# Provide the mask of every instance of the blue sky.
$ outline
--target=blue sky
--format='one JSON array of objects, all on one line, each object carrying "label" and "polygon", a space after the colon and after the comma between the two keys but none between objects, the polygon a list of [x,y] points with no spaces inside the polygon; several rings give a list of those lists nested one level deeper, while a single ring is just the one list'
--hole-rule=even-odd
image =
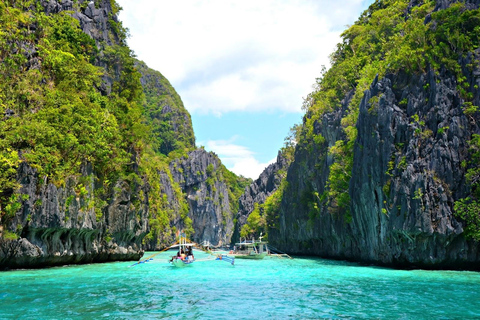
[{"label": "blue sky", "polygon": [[279,150],[283,145],[283,141],[293,124],[301,122],[301,113],[258,112],[232,111],[219,116],[212,116],[208,114],[193,113],[192,118],[196,132],[197,145],[202,145],[207,149],[215,152],[220,155],[223,163],[232,171],[247,176],[249,172],[254,172],[249,176],[256,179],[259,173],[270,163],[275,160]]},{"label": "blue sky", "polygon": [[139,59],[144,61],[152,68],[161,72],[172,84],[181,97],[191,115],[198,146],[203,145],[206,150],[215,152],[226,166],[235,173],[256,179],[263,169],[276,158],[279,149],[292,126],[301,122],[303,97],[309,95],[323,65],[329,66],[329,58],[347,25],[351,25],[373,0],[349,0],[339,1],[317,0],[184,0],[180,1],[164,0],[116,0],[124,8],[119,17],[130,32],[129,45]]}]

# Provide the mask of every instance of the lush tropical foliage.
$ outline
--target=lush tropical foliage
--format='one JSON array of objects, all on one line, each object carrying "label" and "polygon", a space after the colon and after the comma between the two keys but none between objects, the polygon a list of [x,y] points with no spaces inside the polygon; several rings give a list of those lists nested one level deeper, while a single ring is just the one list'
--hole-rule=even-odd
[{"label": "lush tropical foliage", "polygon": [[[170,222],[179,215],[186,230],[192,233],[187,202],[179,186],[172,179],[168,165],[174,159],[184,155],[195,148],[195,140],[190,117],[178,95],[168,81],[159,73],[148,68],[144,63],[137,61],[126,43],[126,29],[114,17],[121,8],[112,0],[108,24],[108,43],[100,39],[95,40],[81,30],[79,23],[69,11],[47,15],[41,1],[35,0],[0,1],[0,221],[5,227],[21,206],[22,195],[18,194],[17,171],[23,161],[36,170],[40,183],[52,183],[62,188],[69,179],[77,177],[79,194],[85,195],[89,192],[81,182],[82,168],[89,167],[95,176],[95,188],[92,203],[97,214],[97,221],[101,221],[104,209],[116,190],[116,181],[124,181],[133,194],[132,203],[139,211],[147,196],[141,187],[148,184],[149,221],[150,229],[145,241],[160,241],[175,231]],[[248,181],[237,177],[222,166],[222,172],[230,187],[232,208],[238,207],[236,200]],[[168,175],[178,201],[177,207],[168,202],[160,184],[160,172]],[[84,10],[89,2],[73,1],[74,10]]]},{"label": "lush tropical foliage", "polygon": [[466,222],[465,233],[467,237],[480,241],[480,164],[480,135],[474,134],[470,144],[472,156],[469,167],[470,167],[467,171],[467,179],[471,185],[472,191],[470,196],[460,200],[455,203],[455,210],[457,215]]},{"label": "lush tropical foliage", "polygon": [[138,70],[142,75],[141,80],[145,95],[145,99],[143,103],[146,122],[150,127],[151,139],[151,143],[154,150],[158,153],[168,155],[173,151],[177,151],[174,156],[177,157],[184,154],[195,147],[195,139],[191,121],[190,115],[184,107],[181,99],[168,80],[159,72],[148,68],[144,62],[137,61],[136,66]]},{"label": "lush tropical foliage", "polygon": [[0,124],[0,153],[2,169],[0,175],[0,201],[3,214],[17,188],[15,174],[20,162],[24,161],[36,169],[42,181],[51,182],[59,186],[63,185],[67,176],[79,174],[82,165],[91,164],[101,180],[108,181],[129,174],[129,164],[133,155],[143,149],[143,141],[146,136],[146,126],[142,123],[141,108],[142,89],[138,80],[140,76],[133,67],[133,59],[129,48],[121,44],[106,49],[105,59],[115,59],[114,67],[119,74],[113,83],[111,95],[105,95],[99,90],[101,76],[110,72],[92,64],[97,58],[98,50],[94,40],[82,32],[77,21],[66,12],[50,16],[43,13],[43,8],[35,1],[15,1],[13,5],[8,2],[0,2],[0,77],[0,113],[2,117]]}]

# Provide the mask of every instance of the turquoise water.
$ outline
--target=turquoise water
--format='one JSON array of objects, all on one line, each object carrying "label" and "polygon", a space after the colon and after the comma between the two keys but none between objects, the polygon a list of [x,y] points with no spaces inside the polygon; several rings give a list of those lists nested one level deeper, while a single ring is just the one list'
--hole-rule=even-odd
[{"label": "turquoise water", "polygon": [[[129,267],[133,262],[126,262],[62,267],[39,270],[21,270],[0,273],[0,319],[136,319],[152,318],[205,319],[316,319],[320,318],[337,319],[480,319],[480,273],[444,271],[404,271],[362,266],[352,263],[310,258],[282,259],[268,258],[258,261],[236,259],[234,266],[222,261],[198,261],[184,268],[175,268],[166,262],[170,253],[163,253],[156,256],[154,261]],[[205,253],[197,253],[196,259],[208,258]]]}]

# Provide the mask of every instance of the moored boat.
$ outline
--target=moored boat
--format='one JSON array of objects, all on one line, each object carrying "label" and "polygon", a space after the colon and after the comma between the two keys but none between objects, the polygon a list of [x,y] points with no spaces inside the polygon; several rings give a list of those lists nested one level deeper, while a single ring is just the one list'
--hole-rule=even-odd
[{"label": "moored boat", "polygon": [[[176,249],[178,250],[176,255],[171,257],[168,261],[175,267],[182,267],[190,265],[196,261],[207,261],[218,260],[227,262],[234,266],[235,257],[228,256],[225,254],[215,254],[211,251],[204,248],[193,242],[187,242],[188,240],[186,237],[185,233],[182,233],[176,237],[179,240],[172,245],[144,259],[137,262],[129,266],[132,267],[136,265],[145,263],[153,261],[155,256],[161,253],[171,249]],[[194,247],[203,251],[209,255],[209,257],[197,260],[194,256],[193,251]]]},{"label": "moored boat", "polygon": [[179,244],[173,245],[168,249],[178,248],[177,256],[172,256],[169,262],[171,262],[174,266],[179,267],[183,267],[192,264],[195,260],[193,253],[193,246],[195,246],[195,243],[187,243],[187,239],[184,233],[181,233],[178,243]]},{"label": "moored boat", "polygon": [[181,257],[173,256],[170,262],[176,267],[183,267],[192,264],[195,260],[194,258],[190,259],[188,256],[182,259]]},{"label": "moored boat", "polygon": [[232,251],[230,251],[229,255],[233,255],[235,258],[248,259],[262,259],[269,254],[268,246],[266,241],[262,241],[262,237],[258,240],[253,239],[251,240],[246,240],[236,243]]}]

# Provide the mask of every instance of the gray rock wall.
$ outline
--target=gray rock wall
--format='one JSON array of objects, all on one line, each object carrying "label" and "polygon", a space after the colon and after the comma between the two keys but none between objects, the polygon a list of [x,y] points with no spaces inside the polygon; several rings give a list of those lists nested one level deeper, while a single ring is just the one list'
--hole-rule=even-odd
[{"label": "gray rock wall", "polygon": [[[148,205],[138,201],[138,192],[143,187],[121,181],[114,182],[114,188],[106,188],[104,195],[97,195],[95,191],[100,186],[94,186],[98,178],[88,165],[84,167],[78,178],[67,177],[61,188],[37,176],[36,170],[23,163],[18,170],[17,181],[21,184],[20,194],[21,206],[9,223],[8,230],[15,230],[19,240],[0,240],[0,268],[38,267],[72,263],[81,263],[138,259],[141,255],[141,241],[148,227]],[[96,64],[102,66],[102,51],[105,46],[120,44],[122,40],[110,24],[118,22],[109,0],[94,2],[64,0],[60,1],[43,0],[39,3],[44,7],[45,13],[52,15],[64,11],[73,11],[72,16],[77,19],[82,30],[94,39],[101,53]],[[107,93],[114,78],[104,75],[103,91]],[[32,48],[29,65],[33,68],[39,67],[35,56],[36,48]]]},{"label": "gray rock wall", "polygon": [[[328,169],[332,162],[325,149],[310,151],[297,148],[294,162],[290,166],[287,177],[289,185],[283,199],[280,217],[280,228],[271,230],[269,238],[275,246],[288,252],[300,254],[311,254],[340,259],[348,259],[399,267],[478,269],[480,260],[479,243],[464,238],[462,223],[453,214],[454,201],[466,196],[469,192],[465,177],[466,169],[461,165],[468,155],[468,142],[472,134],[480,131],[475,121],[470,121],[462,112],[463,100],[458,92],[455,77],[443,70],[439,75],[431,72],[418,76],[390,75],[380,80],[376,79],[364,94],[357,123],[358,134],[354,149],[354,161],[349,191],[351,199],[351,222],[345,216],[328,213],[324,207],[312,220],[311,209],[301,200],[312,191],[322,194],[328,177]],[[339,121],[342,116],[342,109],[324,116],[318,127],[320,133],[326,138],[328,146],[332,146],[342,135]],[[479,85],[478,70],[473,70],[468,78],[476,104],[480,96],[474,85]]]},{"label": "gray rock wall", "polygon": [[110,45],[117,44],[120,40],[118,36],[111,28],[108,22],[111,18],[114,22],[118,22],[116,15],[112,15],[112,8],[110,0],[102,0],[95,4],[94,1],[82,0],[75,1],[69,0],[42,0],[41,4],[44,8],[46,14],[56,14],[62,11],[73,11],[72,16],[79,21],[81,30],[95,40],[98,46],[102,44]]},{"label": "gray rock wall", "polygon": [[[110,201],[99,205],[101,199],[94,195],[94,176],[89,168],[84,168],[82,178],[69,178],[62,187],[40,181],[35,169],[29,167],[26,163],[22,163],[18,171],[18,180],[21,184],[20,190],[22,206],[16,213],[9,226],[9,230],[17,230],[18,240],[0,240],[0,268],[33,268],[74,263],[102,262],[116,260],[137,260],[142,256],[141,242],[146,232],[148,208],[145,202],[135,206],[133,202],[139,189],[132,192],[130,185],[120,181],[116,184]],[[85,191],[79,191],[83,185]]]},{"label": "gray rock wall", "polygon": [[294,159],[288,169],[287,176],[287,186],[284,192],[277,227],[269,229],[269,240],[273,245],[281,250],[294,254],[311,255],[318,255],[331,258],[345,258],[350,255],[353,247],[351,225],[345,221],[342,215],[329,213],[327,207],[320,203],[317,210],[313,210],[311,204],[318,201],[316,194],[321,196],[324,192],[329,173],[329,168],[333,161],[332,156],[328,154],[328,148],[333,146],[337,140],[345,138],[340,122],[343,117],[353,95],[352,91],[342,102],[342,107],[334,112],[326,114],[314,123],[314,131],[316,135],[321,134],[325,139],[324,144],[297,145]]},{"label": "gray rock wall", "polygon": [[[323,136],[327,140],[322,147],[314,144],[297,146],[294,160],[288,171],[287,178],[288,185],[281,206],[278,228],[269,229],[269,240],[280,249],[291,253],[317,255],[339,259],[345,259],[405,268],[415,268],[480,269],[480,243],[466,239],[463,233],[463,222],[455,217],[453,211],[454,202],[467,196],[470,192],[465,176],[467,168],[461,164],[469,162],[468,142],[474,133],[479,134],[478,115],[467,117],[462,110],[464,99],[458,90],[456,76],[442,69],[436,73],[432,71],[413,76],[400,73],[375,80],[359,105],[359,114],[356,126],[358,133],[354,148],[354,154],[349,191],[351,200],[350,217],[344,210],[328,212],[326,206],[311,195],[323,195],[328,178],[329,167],[333,162],[327,151],[339,139],[344,139],[340,122],[349,103],[349,96],[345,97],[341,108],[325,115],[314,124],[314,132]],[[480,105],[480,68],[477,53],[459,59],[475,105]],[[445,9],[455,1],[437,1],[435,10]],[[480,2],[476,1],[465,1],[467,9],[478,8]],[[319,211],[312,210],[311,204],[316,202],[320,207]],[[418,5],[417,1],[411,1],[409,8]],[[466,67],[473,62],[475,68]]]},{"label": "gray rock wall", "polygon": [[213,246],[229,244],[233,231],[233,214],[230,208],[228,191],[228,187],[224,179],[220,169],[221,163],[217,156],[202,149],[198,149],[189,153],[187,158],[183,158],[174,162],[169,166],[175,181],[179,183],[185,194],[190,208],[189,216],[193,223],[194,235],[193,233],[192,240],[198,243],[203,243],[203,241],[209,241]]},{"label": "gray rock wall", "polygon": [[263,204],[270,195],[275,192],[280,185],[288,167],[288,160],[279,152],[275,163],[271,164],[260,174],[259,178],[247,187],[246,188],[244,193],[239,197],[239,210],[236,214],[236,222],[231,241],[233,245],[240,240],[240,231],[242,226],[246,224],[248,217],[253,210],[256,203]]},{"label": "gray rock wall", "polygon": [[[453,201],[466,196],[468,191],[462,161],[467,160],[468,150],[467,142],[473,132],[478,132],[476,125],[472,126],[462,111],[463,100],[457,92],[455,77],[446,73],[437,76],[433,71],[421,76],[404,79],[400,76],[392,76],[373,83],[360,105],[360,113],[357,125],[359,132],[354,152],[355,156],[351,187],[353,220],[352,224],[359,249],[357,255],[361,260],[382,262],[387,264],[452,267],[469,265],[473,267],[480,258],[478,244],[464,239],[462,223],[453,216]],[[379,96],[378,109],[372,110],[369,101],[372,96]],[[394,164],[393,169],[388,169],[389,160]],[[415,115],[419,116],[419,121],[414,120]],[[405,98],[409,103],[400,103]]]}]

